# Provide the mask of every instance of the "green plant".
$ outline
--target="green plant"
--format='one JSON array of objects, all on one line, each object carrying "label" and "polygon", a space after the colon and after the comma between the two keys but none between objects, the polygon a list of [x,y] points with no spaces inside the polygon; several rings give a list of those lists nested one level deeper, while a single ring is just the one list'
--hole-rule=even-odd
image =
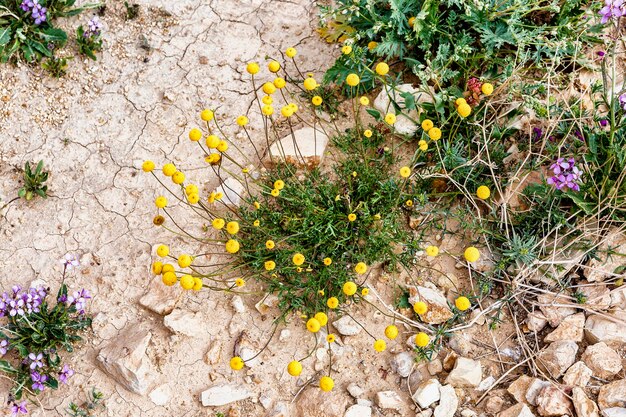
[{"label": "green plant", "polygon": [[52,76],[56,78],[60,78],[66,74],[68,66],[68,61],[72,57],[62,57],[53,56],[46,58],[42,65],[42,67]]},{"label": "green plant", "polygon": [[75,404],[74,402],[70,403],[68,410],[66,411],[70,417],[95,417],[97,412],[106,409],[105,405],[103,404],[104,394],[98,390],[94,387],[89,394],[85,402],[80,405]]},{"label": "green plant", "polygon": [[39,196],[43,198],[47,198],[47,186],[45,183],[48,179],[48,172],[43,170],[43,161],[39,161],[33,172],[29,162],[26,162],[24,170],[24,186],[18,190],[18,196],[27,200],[31,200],[34,196]]},{"label": "green plant", "polygon": [[139,4],[134,4],[136,3],[129,4],[126,0],[124,3],[126,10],[125,20],[132,20],[138,17],[140,9],[140,8]]},{"label": "green plant", "polygon": [[77,42],[79,49],[79,53],[85,55],[94,61],[97,60],[95,53],[101,51],[102,47],[102,40],[100,34],[100,29],[96,30],[91,30],[89,29],[86,32],[84,28],[81,24],[76,31],[76,36]]}]

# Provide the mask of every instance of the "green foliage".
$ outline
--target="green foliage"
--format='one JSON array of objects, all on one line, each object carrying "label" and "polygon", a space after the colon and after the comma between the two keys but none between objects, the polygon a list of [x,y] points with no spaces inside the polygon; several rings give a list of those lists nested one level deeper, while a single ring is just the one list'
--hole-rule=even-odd
[{"label": "green foliage", "polygon": [[44,58],[53,59],[56,50],[64,46],[68,39],[67,33],[54,25],[56,18],[74,16],[80,14],[83,10],[99,7],[101,4],[86,4],[79,7],[74,7],[77,0],[42,0],[38,3],[47,8],[46,20],[37,25],[30,12],[26,12],[20,8],[21,0],[0,0],[0,62],[5,63],[22,59],[28,62],[38,62]]},{"label": "green foliage", "polygon": [[76,34],[76,38],[79,50],[79,54],[80,53],[88,57],[93,60],[97,60],[95,53],[101,51],[102,47],[102,40],[100,35],[85,36],[85,30],[81,24],[77,29]]},{"label": "green foliage", "polygon": [[105,405],[103,404],[104,394],[98,390],[94,387],[90,393],[87,399],[80,406],[74,403],[75,402],[70,403],[67,413],[70,417],[95,417],[97,412],[106,409]]},{"label": "green foliage", "polygon": [[65,75],[68,67],[68,60],[72,58],[63,57],[51,56],[42,63],[42,67],[52,76],[56,78],[59,78]]},{"label": "green foliage", "polygon": [[39,196],[43,198],[47,198],[47,186],[45,183],[48,178],[48,172],[43,170],[43,161],[39,161],[34,171],[32,170],[29,162],[26,162],[24,170],[24,185],[18,192],[18,196],[27,200],[31,200],[34,196]]},{"label": "green foliage", "polygon": [[[253,274],[267,283],[269,292],[277,294],[280,300],[279,306],[284,315],[294,311],[309,313],[324,311],[327,298],[333,296],[343,301],[342,285],[347,281],[362,282],[362,277],[356,276],[353,268],[359,262],[365,262],[368,266],[380,262],[392,269],[399,263],[408,264],[416,250],[416,244],[400,223],[406,183],[391,171],[392,158],[378,150],[383,135],[378,134],[369,139],[363,138],[353,129],[333,139],[339,149],[351,148],[354,152],[342,155],[332,174],[315,169],[301,177],[292,166],[283,165],[271,170],[263,180],[268,194],[275,181],[281,179],[285,184],[278,197],[264,197],[258,210],[241,210],[242,219],[249,224],[259,219],[259,227],[247,229],[240,239],[242,246],[248,249],[241,252],[241,262],[250,267]],[[300,268],[293,265],[292,258],[295,253],[303,253],[307,262]],[[270,260],[276,262],[277,270],[264,271],[264,263]],[[273,240],[277,246],[273,249],[266,249],[266,240]],[[323,258],[331,258],[332,265],[323,265]],[[349,214],[356,214],[356,221],[349,221]]]},{"label": "green foliage", "polygon": [[130,5],[126,0],[124,3],[126,10],[125,20],[132,20],[138,17],[140,9],[140,8],[139,4],[131,3]]}]

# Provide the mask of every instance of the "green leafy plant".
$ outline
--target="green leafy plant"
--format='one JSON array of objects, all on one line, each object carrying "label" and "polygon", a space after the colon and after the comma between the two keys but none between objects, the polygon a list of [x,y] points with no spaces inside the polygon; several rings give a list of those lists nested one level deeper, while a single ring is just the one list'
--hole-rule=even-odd
[{"label": "green leafy plant", "polygon": [[81,25],[77,28],[76,35],[77,43],[79,48],[79,52],[93,60],[97,60],[95,53],[101,51],[102,47],[102,41],[99,30],[94,32],[90,30],[85,31],[84,27]]},{"label": "green leafy plant", "polygon": [[24,185],[18,192],[18,196],[27,200],[31,200],[34,196],[39,196],[43,198],[47,198],[47,185],[45,184],[48,179],[48,172],[43,170],[44,165],[43,160],[38,162],[38,163],[33,171],[29,162],[26,162],[24,169]]},{"label": "green leafy plant", "polygon": [[140,9],[140,5],[133,3],[129,4],[126,0],[124,3],[126,10],[125,20],[132,20],[138,17]]},{"label": "green leafy plant", "polygon": [[0,62],[4,63],[23,59],[28,62],[39,61],[43,58],[53,58],[55,51],[64,46],[68,38],[67,34],[63,29],[56,27],[54,23],[57,18],[75,16],[87,9],[99,7],[101,4],[88,4],[78,7],[74,7],[76,0],[40,0],[36,2],[30,2],[19,0],[0,0]]},{"label": "green leafy plant", "polygon": [[104,398],[104,394],[94,387],[89,394],[85,402],[78,406],[75,402],[70,403],[68,410],[66,411],[70,417],[95,417],[99,411],[105,410],[106,408],[103,402]]},{"label": "green leafy plant", "polygon": [[68,66],[68,61],[72,57],[61,57],[53,56],[48,58],[42,63],[42,67],[52,76],[56,78],[60,78],[66,74]]}]

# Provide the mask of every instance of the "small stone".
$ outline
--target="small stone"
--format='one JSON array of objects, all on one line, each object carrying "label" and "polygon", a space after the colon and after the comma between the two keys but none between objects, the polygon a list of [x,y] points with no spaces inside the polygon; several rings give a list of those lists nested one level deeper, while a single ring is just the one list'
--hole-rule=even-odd
[{"label": "small stone", "polygon": [[621,345],[626,344],[626,323],[617,316],[617,314],[606,313],[604,316],[596,315],[590,315],[585,322],[585,338],[591,343],[604,342],[613,345]]},{"label": "small stone", "polygon": [[239,207],[241,203],[241,197],[244,193],[244,185],[238,180],[232,177],[229,177],[224,180],[216,190],[216,193],[222,193],[223,195],[221,202],[229,206],[235,207]]},{"label": "small stone", "polygon": [[365,391],[359,386],[356,383],[352,382],[347,386],[347,390],[351,396],[355,398],[356,399],[360,398],[364,395]]},{"label": "small stone", "polygon": [[545,417],[556,416],[571,415],[572,405],[568,397],[558,388],[550,384],[542,389],[537,396],[537,410],[540,415]]},{"label": "small stone", "polygon": [[462,417],[477,417],[478,415],[479,414],[475,411],[470,409],[464,409],[460,413]]},{"label": "small stone", "polygon": [[312,168],[319,165],[322,162],[328,142],[328,136],[320,130],[309,127],[305,127],[295,131],[275,142],[270,147],[266,160],[271,161],[279,160],[302,167]]},{"label": "small stone", "polygon": [[440,391],[441,385],[437,379],[429,379],[418,386],[414,393],[412,397],[414,401],[418,403],[421,408],[428,408],[432,404],[440,400]]},{"label": "small stone", "polygon": [[[609,309],[612,304],[612,295],[618,293],[616,292],[612,293],[606,284],[594,283],[596,284],[590,284],[585,281],[581,281],[577,284],[579,285],[579,290],[585,298],[585,305],[592,311],[600,311]],[[626,306],[626,303],[622,304]]]},{"label": "small stone", "polygon": [[480,383],[482,379],[482,367],[480,362],[468,358],[460,357],[457,360],[454,368],[447,377],[446,382],[454,387],[477,387]]},{"label": "small stone", "polygon": [[453,417],[457,410],[459,401],[454,388],[450,385],[445,385],[440,387],[440,400],[439,405],[435,408],[434,413],[434,417]]},{"label": "small stone", "polygon": [[168,315],[164,317],[164,324],[167,328],[176,333],[191,337],[198,337],[202,336],[202,330],[206,329],[205,320],[201,312],[194,313],[180,308],[176,308]]},{"label": "small stone", "polygon": [[420,316],[420,319],[425,322],[431,324],[440,324],[450,319],[453,315],[453,314],[448,305],[447,298],[433,285],[434,288],[423,286],[411,286],[408,288],[410,296],[409,301],[412,305],[419,301],[425,302],[428,306],[428,311]]},{"label": "small stone", "polygon": [[533,332],[539,332],[547,325],[548,321],[544,314],[540,312],[534,312],[527,315],[526,324],[529,330]]},{"label": "small stone", "polygon": [[158,406],[162,406],[166,405],[169,401],[171,396],[171,392],[170,388],[166,385],[161,385],[153,390],[149,395],[150,398],[153,403]]},{"label": "small stone", "polygon": [[146,394],[150,384],[148,377],[152,374],[149,360],[146,354],[146,350],[151,338],[151,333],[137,326],[129,326],[100,351],[97,358],[100,367],[108,374],[119,384],[130,391],[142,395]]},{"label": "small stone", "polygon": [[572,391],[572,399],[575,411],[578,417],[599,417],[599,411],[598,407],[595,402],[588,398],[583,389],[578,387],[574,387]]},{"label": "small stone", "polygon": [[285,403],[281,402],[280,402],[276,404],[275,405],[272,409],[266,416],[267,417],[290,417],[289,409],[289,405]]},{"label": "small stone", "polygon": [[604,379],[609,379],[618,373],[622,368],[622,364],[621,357],[614,350],[610,348],[603,341],[596,344],[588,346],[582,356],[582,360],[592,371],[595,376]]},{"label": "small stone", "polygon": [[616,407],[626,407],[626,379],[621,379],[601,386],[598,396],[598,405],[601,410]]},{"label": "small stone", "polygon": [[433,410],[429,408],[416,413],[415,417],[432,417],[433,413]]},{"label": "small stone", "polygon": [[428,363],[427,368],[430,375],[434,376],[442,372],[443,370],[443,365],[441,360],[437,358],[435,358]]},{"label": "small stone", "polygon": [[408,377],[415,363],[414,355],[408,352],[402,352],[395,355],[390,362],[391,369],[397,373],[402,377]]},{"label": "small stone", "polygon": [[486,411],[490,413],[495,415],[501,411],[504,405],[504,401],[501,397],[497,396],[490,396],[486,402],[485,407]]},{"label": "small stone", "polygon": [[489,376],[481,381],[476,390],[482,392],[486,391],[492,387],[496,381],[496,380],[493,376]]},{"label": "small stone", "polygon": [[525,403],[519,403],[505,410],[498,414],[498,417],[535,417],[531,410]]},{"label": "small stone", "polygon": [[552,378],[558,379],[575,361],[578,348],[578,344],[573,341],[558,341],[552,343],[545,349],[540,352],[537,357],[537,365],[544,371],[549,373]]},{"label": "small stone", "polygon": [[282,329],[280,332],[279,337],[279,341],[285,341],[289,339],[291,334],[290,330],[288,329]]},{"label": "small stone", "polygon": [[273,402],[273,392],[263,392],[259,397],[259,401],[263,407],[264,409],[268,410]]},{"label": "small stone", "polygon": [[276,295],[272,294],[266,294],[260,301],[255,304],[255,308],[258,310],[261,315],[266,315],[270,310],[278,305],[280,299]]},{"label": "small stone", "polygon": [[537,406],[537,401],[538,395],[542,392],[544,388],[551,386],[551,382],[544,381],[533,377],[533,381],[530,385],[525,395],[526,403],[531,404],[529,405]]},{"label": "small stone", "polygon": [[372,411],[371,407],[357,404],[349,407],[344,415],[344,417],[371,417],[372,413]]},{"label": "small stone", "polygon": [[160,276],[155,276],[150,282],[147,290],[139,300],[139,304],[148,309],[160,315],[167,315],[173,311],[180,299],[183,289],[178,285],[172,286],[168,286],[163,283]]},{"label": "small stone", "polygon": [[349,315],[345,315],[332,323],[335,328],[337,332],[344,336],[352,336],[360,333],[362,329],[355,320],[353,320]]},{"label": "small stone", "polygon": [[452,370],[455,365],[456,361],[459,356],[454,351],[450,351],[445,357],[442,364],[444,370],[448,372]]},{"label": "small stone", "polygon": [[516,380],[510,384],[507,390],[515,399],[519,403],[527,403],[526,394],[531,384],[537,379],[526,375],[522,375]]},{"label": "small stone", "polygon": [[376,394],[376,403],[380,408],[385,409],[391,409],[398,410],[403,407],[403,402],[401,398],[397,392],[393,391],[381,391]]},{"label": "small stone", "polygon": [[245,306],[243,300],[240,296],[237,295],[232,298],[231,303],[232,306],[235,311],[236,312],[241,314],[245,312]]},{"label": "small stone", "polygon": [[356,401],[358,405],[364,405],[362,406],[372,407],[373,404],[372,401],[365,399],[360,398],[356,400]]},{"label": "small stone", "polygon": [[585,363],[581,361],[578,361],[569,368],[565,374],[563,378],[563,383],[567,385],[572,386],[585,387],[588,383],[591,378],[593,371],[585,365]]},{"label": "small stone", "polygon": [[462,356],[467,356],[471,352],[472,348],[471,342],[468,334],[460,333],[454,333],[449,339],[449,347],[457,353]]},{"label": "small stone", "polygon": [[392,102],[393,101],[403,110],[402,114],[398,114],[394,127],[397,133],[405,135],[413,135],[418,129],[417,124],[413,121],[419,118],[418,110],[405,108],[405,99],[402,95],[407,93],[413,96],[415,103],[432,102],[431,96],[425,92],[422,92],[407,83],[398,85],[394,88],[383,88],[374,101],[374,107],[381,112],[383,116],[388,113],[396,114],[396,110]]},{"label": "small stone", "polygon": [[541,310],[551,326],[553,327],[557,327],[565,317],[572,315],[576,313],[576,309],[573,307],[566,306],[572,304],[570,298],[564,295],[560,294],[555,295],[551,294],[541,294],[537,297],[537,301]]},{"label": "small stone", "polygon": [[202,406],[220,406],[252,397],[253,394],[246,388],[239,384],[235,385],[220,385],[212,387],[202,392],[201,397]]},{"label": "small stone", "polygon": [[611,407],[613,408],[608,408],[601,411],[602,416],[605,417],[626,417],[626,408],[620,407]]},{"label": "small stone", "polygon": [[565,341],[570,340],[578,342],[582,342],[583,338],[585,319],[585,313],[578,313],[567,317],[565,317],[555,330],[549,334],[544,338],[544,342]]},{"label": "small stone", "polygon": [[593,257],[589,260],[588,264],[584,271],[586,277],[589,282],[603,281],[608,278],[616,277],[615,270],[624,264],[624,260],[619,256],[613,256],[608,253],[626,253],[626,235],[617,227],[613,227],[608,232],[597,249],[597,258]]}]

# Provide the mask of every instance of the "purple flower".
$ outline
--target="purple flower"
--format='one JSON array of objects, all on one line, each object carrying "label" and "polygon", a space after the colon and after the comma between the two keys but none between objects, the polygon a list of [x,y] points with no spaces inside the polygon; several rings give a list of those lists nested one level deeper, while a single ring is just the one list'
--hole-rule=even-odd
[{"label": "purple flower", "polygon": [[0,340],[0,357],[4,356],[7,352],[8,348],[8,340],[4,339],[2,340]]},{"label": "purple flower", "polygon": [[61,264],[63,264],[65,269],[69,271],[70,270],[80,265],[78,255],[67,253],[61,260]]},{"label": "purple flower", "polygon": [[85,289],[81,289],[83,290],[74,292],[71,296],[67,297],[67,301],[70,306],[74,305],[79,314],[84,314],[87,300],[91,298],[89,291]]},{"label": "purple flower", "polygon": [[600,119],[599,122],[600,126],[602,127],[606,127],[608,124],[608,120],[604,119]]},{"label": "purple flower", "polygon": [[59,374],[59,379],[62,383],[67,384],[67,381],[69,377],[73,376],[75,372],[66,364],[63,368],[61,372]]},{"label": "purple flower", "polygon": [[615,20],[626,14],[626,12],[624,4],[624,0],[605,0],[605,6],[599,10],[599,14],[602,16],[601,21],[602,25],[606,23],[611,19]]},{"label": "purple flower", "polygon": [[28,354],[28,359],[31,361],[30,366],[30,370],[34,370],[38,368],[42,368],[44,364],[43,363],[43,354],[41,353],[37,354],[33,353]]},{"label": "purple flower", "polygon": [[625,111],[626,111],[626,93],[622,93],[618,98],[620,107]]},{"label": "purple flower", "polygon": [[603,58],[605,55],[606,54],[605,51],[597,51],[596,55],[597,54],[600,58]]},{"label": "purple flower", "polygon": [[584,142],[584,138],[582,134],[579,130],[576,130],[574,133],[574,134],[576,137],[578,139],[583,142]]},{"label": "purple flower", "polygon": [[87,38],[97,37],[101,34],[102,26],[101,22],[99,20],[98,16],[95,16],[87,22],[88,29],[84,32],[83,36]]},{"label": "purple flower", "polygon": [[12,417],[15,417],[19,415],[17,414],[28,414],[28,410],[26,408],[26,401],[22,401],[22,402],[18,404],[18,403],[14,402],[10,409],[11,413],[12,413]]},{"label": "purple flower", "polygon": [[32,387],[33,390],[44,391],[44,387],[45,388],[43,384],[48,380],[48,376],[44,374],[41,374],[35,371],[34,370],[31,374],[31,378],[32,382],[33,382]]},{"label": "purple flower", "polygon": [[575,166],[575,160],[570,157],[567,161],[563,158],[558,158],[556,162],[549,167],[553,172],[553,176],[547,179],[547,183],[554,186],[556,189],[561,190],[568,188],[575,191],[579,191],[580,187],[578,182],[582,176],[582,172],[579,168]]},{"label": "purple flower", "polygon": [[541,139],[543,135],[543,133],[542,129],[538,127],[534,127],[533,130],[533,137],[535,141],[537,141]]}]

